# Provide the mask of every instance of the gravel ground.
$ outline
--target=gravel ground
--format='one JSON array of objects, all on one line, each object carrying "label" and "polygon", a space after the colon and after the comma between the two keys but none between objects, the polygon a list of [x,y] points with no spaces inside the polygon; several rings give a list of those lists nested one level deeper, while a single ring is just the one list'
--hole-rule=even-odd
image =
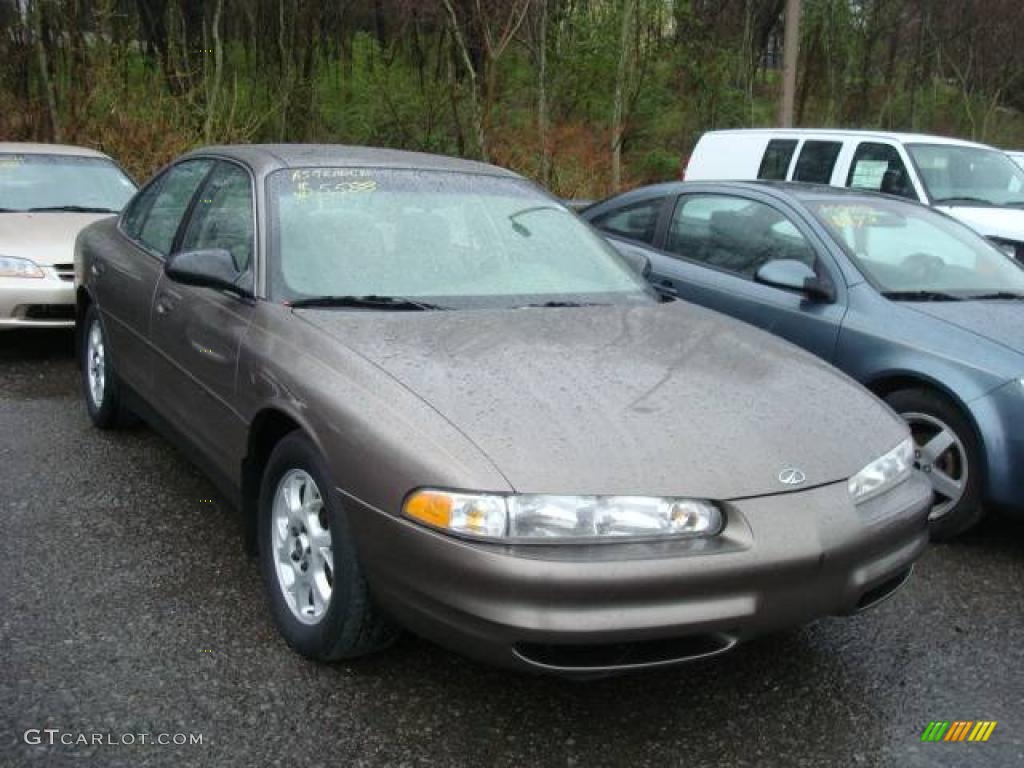
[{"label": "gravel ground", "polygon": [[[354,663],[318,666],[293,654],[277,636],[263,602],[256,563],[243,555],[240,520],[216,496],[211,485],[169,444],[145,428],[105,434],[91,428],[81,402],[69,334],[0,334],[0,560],[0,766],[359,766],[363,765],[634,766],[1019,766],[1024,760],[1024,524],[996,518],[956,543],[931,547],[906,589],[876,609],[855,618],[824,620],[801,630],[757,641],[716,660],[673,669],[582,683],[517,675],[480,666],[411,637],[382,655]],[[921,744],[925,724],[938,719],[997,720],[989,743]],[[60,744],[94,732],[115,743],[127,734],[200,734],[202,744],[78,744]],[[55,745],[25,743],[28,729],[59,729]]]}]

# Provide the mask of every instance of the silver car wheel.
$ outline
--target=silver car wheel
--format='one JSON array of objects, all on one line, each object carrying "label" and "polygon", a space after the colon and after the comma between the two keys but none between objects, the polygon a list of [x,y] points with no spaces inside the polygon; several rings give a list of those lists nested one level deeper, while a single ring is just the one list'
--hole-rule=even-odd
[{"label": "silver car wheel", "polygon": [[311,475],[302,469],[291,469],[282,476],[275,492],[272,509],[271,544],[275,559],[275,569],[281,593],[293,614],[299,621],[310,625],[318,623],[328,610],[333,587],[334,571],[332,541],[326,510],[321,493]]},{"label": "silver car wheel", "polygon": [[104,395],[106,374],[105,365],[105,347],[102,330],[99,320],[97,318],[90,327],[87,338],[86,362],[89,391],[93,406],[97,409],[102,407]]},{"label": "silver car wheel", "polygon": [[915,444],[915,466],[929,477],[935,496],[935,503],[929,515],[929,521],[938,520],[950,512],[963,498],[969,480],[969,469],[966,450],[963,443],[951,427],[932,415],[914,412],[900,414],[910,427]]}]

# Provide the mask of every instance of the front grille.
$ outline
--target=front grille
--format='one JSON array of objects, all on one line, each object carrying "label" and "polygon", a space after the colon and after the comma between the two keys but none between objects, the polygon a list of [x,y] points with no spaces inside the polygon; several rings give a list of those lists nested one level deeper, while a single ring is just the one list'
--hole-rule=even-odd
[{"label": "front grille", "polygon": [[43,320],[62,321],[75,319],[75,306],[66,304],[38,304],[26,306],[24,313],[25,319],[38,320]]},{"label": "front grille", "polygon": [[67,282],[73,282],[74,278],[74,263],[62,263],[60,264],[54,264],[53,267],[60,279]]}]

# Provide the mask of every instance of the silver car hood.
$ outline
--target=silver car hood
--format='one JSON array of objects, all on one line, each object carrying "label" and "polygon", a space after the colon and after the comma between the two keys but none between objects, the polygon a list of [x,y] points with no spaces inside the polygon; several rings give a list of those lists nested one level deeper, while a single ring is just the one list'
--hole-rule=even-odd
[{"label": "silver car hood", "polygon": [[[518,492],[685,495],[722,500],[799,490],[846,479],[900,442],[907,432],[900,419],[865,390],[809,354],[742,323],[684,302],[631,307],[405,312],[302,310],[298,314],[388,373],[450,421],[492,460]],[[791,466],[800,469],[808,479],[798,488],[780,483],[780,472]]]},{"label": "silver car hood", "polygon": [[0,255],[29,259],[41,265],[49,265],[73,262],[75,240],[80,231],[93,222],[112,215],[105,213],[45,212],[0,213]]}]

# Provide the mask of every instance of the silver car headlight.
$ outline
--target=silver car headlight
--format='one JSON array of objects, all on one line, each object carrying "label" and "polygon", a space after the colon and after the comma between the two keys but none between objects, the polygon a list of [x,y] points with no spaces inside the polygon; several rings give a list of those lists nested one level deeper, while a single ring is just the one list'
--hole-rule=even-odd
[{"label": "silver car headlight", "polygon": [[912,438],[908,437],[895,448],[869,464],[849,480],[849,492],[855,503],[859,503],[888,491],[908,478],[912,472],[915,455],[915,448]]},{"label": "silver car headlight", "polygon": [[45,277],[45,272],[36,264],[30,260],[16,257],[0,256],[0,277],[31,278],[41,278]]},{"label": "silver car headlight", "polygon": [[421,489],[407,497],[403,510],[406,516],[445,531],[494,540],[594,541],[639,538],[689,538],[712,537],[721,532],[724,521],[720,508],[708,500],[683,498],[624,496],[505,495],[464,493],[435,489]]}]

